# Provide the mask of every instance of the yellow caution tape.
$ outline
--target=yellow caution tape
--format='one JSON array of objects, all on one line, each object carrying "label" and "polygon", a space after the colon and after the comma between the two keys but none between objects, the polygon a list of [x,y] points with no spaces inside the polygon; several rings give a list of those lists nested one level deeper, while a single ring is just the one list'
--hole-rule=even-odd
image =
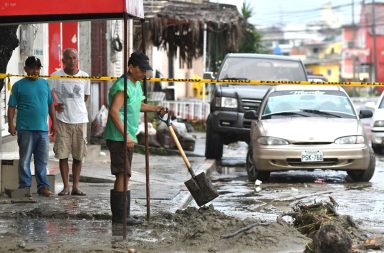
[{"label": "yellow caution tape", "polygon": [[150,78],[146,81],[157,82],[193,82],[205,83],[228,84],[237,84],[242,85],[246,84],[259,85],[277,85],[281,84],[292,85],[328,85],[349,86],[384,86],[384,82],[371,82],[373,83],[367,82],[326,82],[304,81],[284,81],[262,80],[222,80],[200,79],[186,79],[164,78]]},{"label": "yellow caution tape", "polygon": [[[179,82],[202,83],[227,84],[236,84],[241,85],[245,84],[256,85],[277,85],[281,84],[290,85],[327,85],[350,86],[357,86],[361,87],[370,86],[384,86],[384,82],[326,82],[304,81],[284,81],[262,80],[226,80],[204,79],[193,79],[165,78],[147,78],[146,80],[150,82]],[[106,76],[88,76],[90,77],[82,76],[54,76],[40,75],[39,77],[43,78],[64,79],[81,79],[90,80],[109,81],[113,81],[118,79],[118,77]],[[21,75],[0,73],[0,79],[8,78],[13,77],[29,77],[26,75]]]},{"label": "yellow caution tape", "polygon": [[10,79],[10,77],[8,77],[7,86],[7,90],[10,91],[10,95],[11,93],[12,87]]},{"label": "yellow caution tape", "polygon": [[[90,77],[84,76],[55,76],[39,75],[40,78],[62,79],[80,79],[95,80],[108,81],[115,80],[119,79],[117,77],[103,76],[88,76]],[[0,79],[6,78],[9,77],[28,77],[28,75],[7,74],[1,73],[0,73]]]}]

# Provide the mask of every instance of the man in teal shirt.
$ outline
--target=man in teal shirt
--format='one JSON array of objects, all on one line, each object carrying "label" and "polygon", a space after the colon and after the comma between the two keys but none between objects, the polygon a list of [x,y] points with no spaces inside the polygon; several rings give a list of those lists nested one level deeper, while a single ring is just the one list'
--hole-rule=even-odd
[{"label": "man in teal shirt", "polygon": [[[18,81],[13,85],[11,95],[8,102],[8,119],[9,133],[13,136],[17,135],[17,140],[19,148],[19,163],[18,167],[19,179],[19,188],[31,188],[32,180],[30,166],[32,154],[34,155],[35,174],[37,183],[38,193],[43,196],[50,197],[52,193],[49,189],[49,183],[47,177],[47,168],[49,149],[48,126],[47,120],[49,115],[52,121],[52,134],[56,134],[56,121],[52,95],[46,79],[38,78],[42,66],[40,61],[37,57],[31,56],[26,59],[24,69],[28,76]],[[16,127],[14,124],[14,116],[17,108]]]},{"label": "man in teal shirt", "polygon": [[[131,225],[141,224],[141,221],[130,216],[130,191],[124,192],[124,181],[128,182],[131,175],[131,164],[134,145],[137,141],[136,134],[138,128],[140,112],[156,112],[164,114],[167,109],[161,106],[156,106],[143,103],[144,98],[142,89],[141,82],[145,77],[146,71],[152,70],[148,62],[148,58],[144,53],[135,52],[131,54],[128,63],[128,73],[126,74],[127,82],[127,123],[126,127],[127,131],[126,141],[124,144],[124,77],[120,77],[112,86],[109,91],[109,99],[110,105],[107,123],[104,134],[107,146],[110,152],[111,166],[111,173],[116,177],[114,188],[111,192],[110,200],[113,222],[122,223],[124,215],[124,198],[127,198],[127,223]],[[124,168],[124,159],[127,159],[126,168]],[[124,149],[126,149],[127,156],[124,158]]]}]

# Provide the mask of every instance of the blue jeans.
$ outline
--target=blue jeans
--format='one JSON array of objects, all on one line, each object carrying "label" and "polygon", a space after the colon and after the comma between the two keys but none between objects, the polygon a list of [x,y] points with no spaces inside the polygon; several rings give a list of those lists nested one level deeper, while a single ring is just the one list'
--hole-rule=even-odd
[{"label": "blue jeans", "polygon": [[49,184],[47,176],[47,167],[49,151],[49,146],[48,131],[35,131],[21,130],[16,133],[18,138],[17,140],[19,148],[19,163],[18,167],[19,177],[19,188],[31,187],[32,181],[30,166],[32,153],[34,157],[35,173],[37,183],[38,193],[44,186],[49,188]]}]

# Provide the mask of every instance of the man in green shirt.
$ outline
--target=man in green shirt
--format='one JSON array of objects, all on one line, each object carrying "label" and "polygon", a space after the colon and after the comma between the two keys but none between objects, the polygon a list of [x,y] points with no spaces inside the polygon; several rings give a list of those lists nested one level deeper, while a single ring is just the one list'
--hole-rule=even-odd
[{"label": "man in green shirt", "polygon": [[[113,222],[122,223],[124,215],[124,198],[127,198],[127,223],[130,225],[142,224],[143,222],[130,216],[130,191],[124,192],[124,181],[128,182],[131,176],[131,164],[134,146],[136,142],[136,133],[138,128],[140,112],[155,112],[163,114],[166,112],[166,107],[151,105],[143,103],[144,98],[142,89],[141,82],[145,77],[146,71],[152,70],[148,62],[148,58],[145,54],[138,52],[131,53],[128,63],[128,73],[126,74],[127,82],[127,115],[126,113],[127,121],[126,129],[127,131],[126,142],[124,142],[124,77],[120,77],[112,86],[109,91],[109,97],[110,105],[107,123],[104,134],[107,146],[110,152],[111,166],[111,173],[116,176],[114,188],[111,192],[110,199]],[[126,168],[124,168],[124,159],[127,159]],[[126,149],[126,157],[124,157],[124,149]]]}]

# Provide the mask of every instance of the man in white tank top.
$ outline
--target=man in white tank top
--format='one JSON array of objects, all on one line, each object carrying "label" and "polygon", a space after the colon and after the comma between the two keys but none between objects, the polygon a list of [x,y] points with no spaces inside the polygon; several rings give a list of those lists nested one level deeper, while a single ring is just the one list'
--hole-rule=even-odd
[{"label": "man in white tank top", "polygon": [[[65,78],[55,79],[50,78],[49,83],[50,87],[53,92],[56,99],[57,105],[55,105],[58,130],[54,146],[55,157],[59,159],[59,163],[62,180],[65,188],[57,195],[62,196],[68,194],[82,196],[87,195],[79,189],[79,180],[83,160],[86,154],[88,114],[85,101],[86,102],[90,94],[90,80]],[[53,76],[84,76],[88,77],[87,73],[78,69],[78,52],[74,49],[68,48],[63,51],[62,63],[65,67],[51,74]],[[70,154],[73,159],[72,167],[73,181],[72,189],[70,192],[69,177],[69,165],[68,161]]]}]

